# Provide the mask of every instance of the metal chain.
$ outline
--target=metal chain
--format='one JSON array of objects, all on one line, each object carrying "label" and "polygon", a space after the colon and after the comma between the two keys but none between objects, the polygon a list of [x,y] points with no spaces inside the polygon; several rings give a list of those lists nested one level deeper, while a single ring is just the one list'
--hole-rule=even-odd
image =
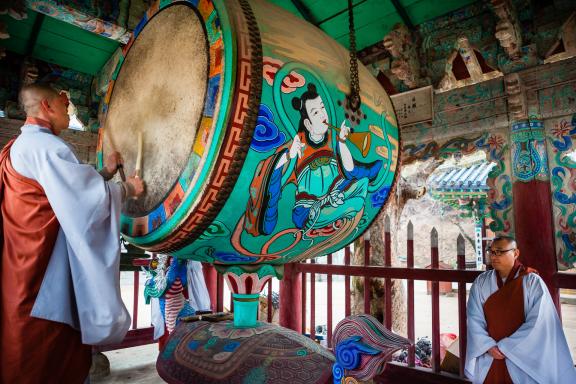
[{"label": "metal chain", "polygon": [[358,71],[358,67],[356,47],[356,41],[354,23],[353,7],[352,0],[348,0],[349,28],[349,42],[350,46],[349,50],[350,60],[350,93],[349,98],[350,102],[350,106],[353,111],[357,111],[360,107],[361,100],[360,97],[360,89]]}]

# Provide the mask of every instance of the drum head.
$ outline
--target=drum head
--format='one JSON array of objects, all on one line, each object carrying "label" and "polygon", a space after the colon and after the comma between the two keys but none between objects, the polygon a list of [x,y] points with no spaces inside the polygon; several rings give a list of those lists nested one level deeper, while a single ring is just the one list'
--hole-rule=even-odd
[{"label": "drum head", "polygon": [[133,43],[115,82],[104,127],[103,148],[104,156],[117,149],[125,159],[125,169],[127,176],[134,173],[137,162],[139,134],[142,138],[142,176],[146,183],[147,192],[144,197],[126,204],[123,213],[129,216],[144,216],[163,202],[168,192],[173,188],[189,159],[203,110],[208,78],[208,43],[203,22],[192,8],[185,5],[173,5],[158,13],[149,21]]}]

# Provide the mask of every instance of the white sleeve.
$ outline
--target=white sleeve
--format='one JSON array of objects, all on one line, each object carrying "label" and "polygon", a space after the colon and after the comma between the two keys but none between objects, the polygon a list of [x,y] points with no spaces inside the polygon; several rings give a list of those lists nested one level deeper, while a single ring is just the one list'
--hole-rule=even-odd
[{"label": "white sleeve", "polygon": [[[86,344],[108,344],[122,341],[130,325],[130,317],[121,299],[119,283],[119,260],[120,254],[119,233],[119,220],[121,205],[121,191],[118,185],[106,182],[92,166],[79,163],[73,153],[67,145],[56,138],[51,138],[46,150],[31,151],[29,170],[43,188],[65,236],[67,245],[67,250],[82,340]],[[51,287],[44,287],[48,292]],[[52,258],[60,256],[53,254]]]},{"label": "white sleeve", "polygon": [[478,359],[482,358],[484,360],[488,359],[491,365],[491,355],[484,356],[490,348],[497,345],[496,341],[488,334],[487,323],[484,315],[483,306],[480,295],[480,276],[474,283],[471,288],[467,305],[467,343],[465,369],[466,373],[469,378],[474,378],[477,374]]}]

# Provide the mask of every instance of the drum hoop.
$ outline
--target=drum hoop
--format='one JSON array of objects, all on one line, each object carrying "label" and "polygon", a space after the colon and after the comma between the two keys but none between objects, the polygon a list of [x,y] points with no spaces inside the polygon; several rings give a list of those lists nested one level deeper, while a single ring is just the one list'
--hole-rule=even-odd
[{"label": "drum hoop", "polygon": [[[186,215],[172,231],[164,238],[159,241],[154,242],[145,237],[134,239],[140,247],[155,252],[173,252],[193,242],[206,231],[220,212],[234,188],[250,146],[258,115],[258,107],[260,103],[263,75],[262,46],[258,25],[249,3],[245,0],[240,0],[236,2],[227,3],[229,7],[228,16],[231,21],[230,26],[236,29],[237,56],[246,55],[241,59],[250,61],[250,69],[238,68],[234,93],[234,97],[239,93],[240,84],[245,90],[248,86],[248,91],[242,91],[248,98],[233,97],[234,101],[229,115],[231,116],[221,147],[234,152],[231,159],[219,155],[213,168],[218,171],[212,174],[199,201],[192,210],[186,210]],[[215,0],[215,3],[222,4],[220,0]]]},{"label": "drum hoop", "polygon": [[[196,170],[193,166],[192,159],[194,154],[191,150],[187,163],[176,179],[173,185],[156,206],[141,216],[129,216],[123,213],[121,215],[121,230],[125,238],[139,246],[141,236],[161,238],[161,232],[169,232],[178,225],[177,212],[188,200],[192,200],[191,191],[195,187],[189,183]],[[103,166],[103,145],[104,127],[115,83],[125,60],[134,42],[147,24],[162,11],[172,6],[179,5],[185,5],[192,9],[200,20],[208,41],[206,47],[209,56],[220,51],[221,57],[227,58],[223,51],[223,35],[221,26],[215,27],[220,23],[214,23],[214,19],[220,17],[211,1],[204,1],[204,6],[198,9],[192,0],[176,1],[169,1],[156,2],[146,13],[136,28],[132,37],[125,47],[115,69],[104,101],[105,113],[99,132],[97,152],[97,165],[100,170]],[[222,80],[224,67],[223,59],[217,66],[214,60],[209,60],[207,86],[215,86],[216,91],[212,93],[212,98],[208,98],[208,93],[205,89],[205,101],[203,114],[200,118],[199,127],[194,146],[201,137],[200,131],[208,119],[211,123],[211,134],[215,131],[215,126],[224,124],[224,116],[216,118],[212,116],[206,116],[206,111],[212,106],[217,104],[226,85]],[[202,154],[201,159],[211,154],[207,145]],[[217,29],[210,34],[208,28]],[[191,175],[187,178],[183,178],[185,174]]]}]

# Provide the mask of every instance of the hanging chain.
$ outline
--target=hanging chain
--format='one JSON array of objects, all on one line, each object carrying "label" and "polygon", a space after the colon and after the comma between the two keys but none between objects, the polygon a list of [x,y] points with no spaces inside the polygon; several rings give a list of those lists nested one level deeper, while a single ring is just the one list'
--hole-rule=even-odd
[{"label": "hanging chain", "polygon": [[353,111],[357,111],[360,107],[361,100],[360,97],[360,89],[358,71],[358,67],[356,47],[356,41],[352,0],[348,0],[349,28],[349,41],[350,49],[349,47],[350,63],[350,94],[349,96],[350,106]]}]

